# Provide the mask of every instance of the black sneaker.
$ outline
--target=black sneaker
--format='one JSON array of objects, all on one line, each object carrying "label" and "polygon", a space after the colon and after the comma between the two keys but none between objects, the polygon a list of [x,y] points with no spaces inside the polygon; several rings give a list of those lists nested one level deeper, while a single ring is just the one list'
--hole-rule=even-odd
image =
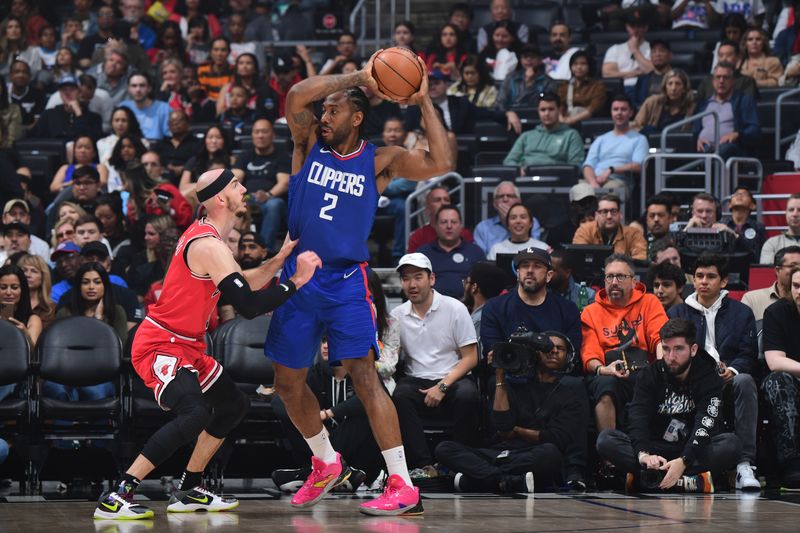
[{"label": "black sneaker", "polygon": [[288,493],[294,493],[298,491],[309,476],[311,472],[311,468],[309,467],[298,469],[279,469],[272,472],[271,477],[276,486],[282,491]]},{"label": "black sneaker", "polygon": [[363,471],[352,467],[348,467],[351,472],[349,477],[339,485],[334,488],[333,492],[355,493],[366,479],[366,473]]},{"label": "black sneaker", "polygon": [[527,474],[505,476],[500,483],[500,491],[504,493],[516,492],[517,493],[534,493],[534,476],[532,472],[525,473]]},{"label": "black sneaker", "polygon": [[167,507],[167,512],[192,512],[199,511],[214,512],[231,510],[239,506],[239,502],[236,498],[219,496],[213,493],[202,486],[198,486],[186,491],[176,491],[171,498]]},{"label": "black sneaker", "polygon": [[800,460],[797,459],[786,462],[782,467],[783,473],[781,479],[781,483],[780,487],[781,491],[793,492],[800,491]]},{"label": "black sneaker", "polygon": [[94,513],[94,519],[129,520],[136,520],[152,518],[154,515],[153,511],[142,505],[134,503],[132,494],[122,494],[115,492],[108,492],[101,495]]},{"label": "black sneaker", "polygon": [[492,492],[496,491],[497,487],[490,484],[461,473],[456,473],[453,479],[453,485],[456,492],[466,493],[485,492]]}]

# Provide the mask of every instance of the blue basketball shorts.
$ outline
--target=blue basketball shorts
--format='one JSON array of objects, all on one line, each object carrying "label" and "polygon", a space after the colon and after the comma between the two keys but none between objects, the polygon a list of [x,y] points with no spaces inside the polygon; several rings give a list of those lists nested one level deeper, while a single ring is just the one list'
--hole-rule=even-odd
[{"label": "blue basketball shorts", "polygon": [[[335,366],[343,359],[361,358],[367,355],[371,347],[379,357],[375,310],[367,279],[367,263],[356,263],[347,268],[324,268],[317,271],[311,280],[287,301],[273,312],[265,344],[265,355],[275,362],[290,368],[300,369],[311,367],[320,348],[322,336],[327,335],[329,362]],[[280,280],[289,279],[295,271],[294,256],[286,261]]]}]

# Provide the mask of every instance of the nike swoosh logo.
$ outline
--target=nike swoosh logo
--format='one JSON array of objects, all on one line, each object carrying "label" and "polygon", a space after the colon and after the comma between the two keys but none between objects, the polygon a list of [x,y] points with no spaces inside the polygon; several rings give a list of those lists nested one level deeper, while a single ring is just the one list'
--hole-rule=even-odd
[{"label": "nike swoosh logo", "polygon": [[202,504],[204,504],[208,503],[209,499],[208,496],[205,496],[201,499],[196,498],[189,495],[187,495],[188,498]]},{"label": "nike swoosh logo", "polygon": [[108,504],[104,502],[101,502],[101,506],[102,505],[112,512],[117,512],[120,506],[120,504],[116,502],[113,506]]},{"label": "nike swoosh logo", "polygon": [[357,268],[352,271],[352,272],[344,274],[344,279],[348,279],[350,277],[356,272],[360,269]]}]

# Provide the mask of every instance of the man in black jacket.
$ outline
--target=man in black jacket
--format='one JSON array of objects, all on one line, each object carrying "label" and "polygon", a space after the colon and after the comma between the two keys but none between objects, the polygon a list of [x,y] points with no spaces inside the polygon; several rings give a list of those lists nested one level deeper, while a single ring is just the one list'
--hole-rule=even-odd
[{"label": "man in black jacket", "polygon": [[713,493],[713,484],[710,472],[731,468],[737,462],[742,447],[737,436],[731,433],[720,433],[723,381],[718,372],[718,366],[712,357],[699,347],[696,341],[697,331],[692,322],[681,318],[672,318],[660,330],[664,357],[642,370],[636,383],[634,397],[629,409],[628,434],[618,430],[605,430],[598,436],[597,449],[600,456],[639,480],[643,488],[666,490],[677,486],[686,492]]},{"label": "man in black jacket", "polygon": [[535,369],[528,375],[507,375],[504,370],[497,368],[492,417],[492,422],[499,435],[498,441],[489,448],[473,448],[454,441],[444,441],[435,448],[436,459],[455,473],[455,489],[462,492],[481,491],[520,492],[534,492],[534,475],[539,487],[557,484],[561,477],[562,462],[574,467],[573,459],[580,454],[580,442],[585,440],[589,419],[589,406],[585,388],[581,380],[567,375],[570,365],[580,364],[579,358],[567,337],[557,332],[546,332],[553,345],[552,351],[535,353]]},{"label": "man in black jacket", "polygon": [[727,421],[732,422],[742,445],[742,455],[737,466],[736,490],[760,490],[760,484],[753,471],[756,458],[756,437],[758,410],[758,389],[754,376],[758,375],[758,347],[755,320],[752,310],[741,302],[728,298],[725,288],[728,276],[728,260],[718,254],[703,252],[694,263],[694,280],[695,292],[687,297],[685,303],[679,304],[669,310],[668,316],[684,318],[692,321],[697,329],[699,342],[718,364],[723,383],[723,400],[728,408],[725,412]]},{"label": "man in black jacket", "polygon": [[58,82],[58,88],[63,104],[47,110],[39,117],[29,136],[39,138],[58,138],[70,141],[74,140],[80,135],[88,135],[95,141],[102,136],[102,118],[96,113],[89,110],[88,105],[81,103],[78,98],[79,88],[77,79],[71,75],[63,75]]}]

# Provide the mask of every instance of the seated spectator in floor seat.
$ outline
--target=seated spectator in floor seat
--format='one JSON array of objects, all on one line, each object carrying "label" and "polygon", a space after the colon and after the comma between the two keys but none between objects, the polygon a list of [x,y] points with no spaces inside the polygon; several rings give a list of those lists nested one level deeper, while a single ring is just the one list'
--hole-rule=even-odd
[{"label": "seated spectator in floor seat", "polygon": [[763,388],[768,405],[771,434],[776,450],[777,470],[781,472],[781,486],[790,489],[800,489],[800,428],[796,414],[800,405],[800,337],[797,333],[800,328],[800,267],[796,266],[790,270],[791,298],[778,300],[767,308],[764,314],[763,327],[763,348],[770,373],[764,381]]},{"label": "seated spectator in floor seat", "polygon": [[772,264],[775,254],[780,250],[790,246],[796,246],[800,245],[800,192],[792,194],[787,201],[786,208],[786,222],[788,227],[786,231],[778,235],[769,238],[762,247],[759,264]]},{"label": "seated spectator in floor seat", "polygon": [[[478,223],[475,229],[475,242],[487,255],[490,251],[492,246],[507,239],[510,234],[506,224],[507,215],[511,206],[521,202],[520,191],[512,181],[502,181],[495,187],[492,198],[492,205],[498,214]],[[541,235],[541,225],[534,216],[530,236],[538,240]]]},{"label": "seated spectator in floor seat", "polygon": [[756,321],[761,321],[767,308],[776,301],[782,299],[791,299],[791,289],[790,274],[793,268],[800,265],[800,246],[794,245],[779,250],[774,257],[774,266],[777,279],[773,284],[767,287],[746,292],[743,296],[741,302],[749,307],[753,312]]},{"label": "seated spectator in floor seat", "polygon": [[[80,267],[75,275],[76,285],[68,304],[57,312],[56,319],[77,316],[93,318],[105,322],[111,326],[124,344],[127,339],[128,330],[125,310],[115,302],[111,283],[103,266],[95,262],[87,263]],[[65,401],[77,401],[98,400],[116,395],[114,382],[110,382],[94,385],[78,387],[69,386],[45,380],[42,384],[42,394],[47,397]]]},{"label": "seated spectator in floor seat", "polygon": [[714,92],[707,100],[699,100],[696,113],[707,111],[716,111],[719,117],[719,146],[714,147],[715,125],[713,116],[708,115],[695,122],[694,131],[697,136],[697,151],[703,153],[715,151],[725,160],[730,157],[747,155],[751,146],[761,140],[762,132],[757,113],[755,101],[745,94],[734,91],[734,74],[735,68],[731,63],[721,62],[714,68],[713,81]]},{"label": "seated spectator in floor seat", "polygon": [[634,259],[641,260],[647,259],[647,243],[639,228],[622,224],[621,202],[618,196],[611,194],[600,196],[594,221],[585,222],[578,228],[572,240],[572,244],[608,245],[614,247],[614,253],[627,255]]},{"label": "seated spectator in floor seat", "polygon": [[[562,249],[558,249],[550,252],[551,259],[553,267],[553,275],[548,285],[552,292],[570,301],[580,308],[580,284],[576,282],[573,276],[573,264],[567,252]],[[587,285],[586,289],[587,295],[587,305],[594,302],[595,294],[595,290]]]},{"label": "seated spectator in floor seat", "polygon": [[[6,320],[22,332],[28,340],[31,350],[35,350],[38,340],[43,328],[42,323],[38,315],[34,313],[31,308],[30,292],[24,271],[16,265],[5,265],[0,268],[0,304],[2,304],[2,319]],[[0,386],[0,396],[4,387]]]},{"label": "seated spectator in floor seat", "polygon": [[400,273],[404,293],[409,300],[394,309],[390,316],[399,324],[401,357],[405,366],[404,376],[399,378],[393,394],[408,464],[413,479],[437,476],[432,454],[423,431],[423,417],[434,417],[453,422],[453,440],[473,446],[478,438],[479,400],[476,382],[468,375],[478,362],[477,343],[475,330],[466,307],[457,300],[441,294],[433,288],[436,280],[431,263],[424,254],[414,253],[402,257],[397,268]]},{"label": "seated spectator in floor seat", "polygon": [[519,167],[521,176],[529,175],[526,169],[530,166],[557,165],[569,165],[580,166],[585,157],[584,144],[579,133],[574,129],[559,122],[560,98],[554,93],[545,93],[538,101],[538,112],[540,123],[532,130],[524,132],[518,137],[510,151],[503,161],[504,165]]},{"label": "seated spectator in floor seat", "polygon": [[[449,190],[443,185],[438,185],[430,188],[425,198],[425,208],[423,214],[426,224],[411,233],[408,244],[408,253],[415,253],[419,248],[436,240],[436,232],[432,224],[432,222],[438,210],[444,205],[450,205],[451,201]],[[466,242],[473,242],[473,236],[471,231],[465,227],[462,227],[461,234],[461,238]]]},{"label": "seated spectator in floor seat", "polygon": [[716,361],[703,350],[694,325],[687,319],[672,319],[663,326],[658,334],[662,340],[664,357],[641,371],[630,406],[629,424],[627,430],[609,429],[602,431],[597,440],[597,450],[602,458],[612,463],[622,473],[633,474],[634,484],[643,491],[678,489],[683,492],[714,493],[711,471],[723,471],[735,465],[742,446],[734,433],[722,433],[722,392],[723,382],[717,371]]},{"label": "seated spectator in floor seat", "polygon": [[633,113],[633,109],[630,99],[626,96],[621,94],[614,97],[611,104],[611,116],[614,126],[612,130],[597,137],[592,143],[582,168],[582,179],[579,184],[585,182],[595,188],[618,189],[625,191],[625,197],[631,195],[635,180],[631,176],[638,176],[641,170],[641,165],[648,153],[649,145],[646,137],[633,130],[630,123]]},{"label": "seated spectator in floor seat", "polygon": [[465,305],[470,313],[480,343],[480,330],[483,308],[487,301],[497,296],[504,290],[506,283],[506,273],[498,267],[487,262],[480,262],[473,265],[468,275],[464,280],[464,295],[461,300]]},{"label": "seated spectator in floor seat", "polygon": [[434,221],[434,226],[436,233],[436,240],[419,248],[419,252],[427,256],[433,266],[433,271],[437,279],[437,289],[441,294],[456,298],[460,298],[463,293],[463,281],[473,264],[482,261],[485,257],[482,250],[473,243],[467,242],[460,236],[463,226],[460,212],[457,207],[445,205],[437,211]]},{"label": "seated spectator in floor seat", "polygon": [[[695,104],[693,94],[688,76],[685,72],[679,69],[672,69],[663,74],[659,93],[648,96],[639,109],[632,127],[644,135],[661,132],[667,126],[691,116],[694,112]],[[685,124],[680,131],[691,131],[691,124]]]},{"label": "seated spectator in floor seat", "polygon": [[627,255],[613,254],[606,259],[604,271],[605,288],[599,291],[594,302],[585,308],[581,314],[582,330],[582,346],[581,350],[584,372],[590,376],[587,382],[598,431],[620,427],[627,404],[631,401],[635,381],[642,370],[617,365],[624,349],[627,358],[638,355],[652,363],[656,358],[660,343],[659,330],[668,319],[662,305],[654,295],[646,293],[646,286],[634,280],[634,264]]},{"label": "seated spectator in floor seat", "polygon": [[[327,339],[323,338],[318,359],[308,372],[307,385],[319,402],[321,419],[328,430],[331,443],[337,450],[341,450],[342,457],[351,468],[356,469],[345,484],[354,491],[364,481],[369,484],[376,479],[382,468],[383,460],[372,433],[363,403],[357,396],[347,369],[343,366],[329,366],[328,361],[328,350]],[[290,451],[295,463],[303,465],[310,464],[311,452],[303,437],[291,421],[282,400],[274,395],[270,403],[275,414],[280,420],[290,446]],[[310,467],[302,469],[277,471],[272,475],[279,488],[285,483],[298,480],[297,489],[310,472]]]},{"label": "seated spectator in floor seat", "polygon": [[652,287],[652,292],[659,300],[667,312],[674,307],[684,302],[682,295],[683,288],[686,284],[686,277],[684,271],[678,266],[673,264],[668,261],[664,261],[660,263],[654,263],[650,268],[648,274],[648,278]]},{"label": "seated spectator in floor seat", "polygon": [[[454,487],[457,492],[534,492],[534,483],[537,488],[559,486],[562,478],[562,466],[569,467],[575,447],[585,442],[588,428],[588,399],[582,383],[579,379],[568,375],[568,367],[574,362],[575,352],[567,337],[558,332],[542,332],[542,337],[553,344],[550,351],[531,351],[530,356],[534,360],[521,371],[510,372],[499,368],[495,369],[495,382],[491,419],[500,441],[487,448],[473,448],[455,441],[445,441],[436,446],[435,455],[437,460],[455,473]],[[577,488],[586,486],[582,478],[575,474],[567,479]]]},{"label": "seated spectator in floor seat", "polygon": [[533,217],[529,208],[522,203],[518,203],[511,206],[506,216],[505,225],[509,230],[509,236],[508,238],[493,245],[487,257],[490,260],[496,260],[497,254],[512,254],[525,249],[532,247],[540,248],[549,252],[551,247],[546,243],[530,237],[533,224]]},{"label": "seated spectator in floor seat", "polygon": [[753,472],[756,456],[756,432],[758,420],[758,397],[756,381],[758,374],[758,345],[755,321],[752,311],[745,305],[728,297],[728,291],[724,290],[728,279],[728,262],[725,257],[711,253],[702,253],[694,264],[694,280],[695,292],[688,297],[685,302],[670,309],[668,316],[672,318],[684,318],[693,322],[698,333],[697,341],[704,343],[704,351],[711,355],[717,363],[723,382],[723,398],[726,403],[733,403],[733,426],[743,448],[737,466],[736,490],[760,490],[760,485]]}]

